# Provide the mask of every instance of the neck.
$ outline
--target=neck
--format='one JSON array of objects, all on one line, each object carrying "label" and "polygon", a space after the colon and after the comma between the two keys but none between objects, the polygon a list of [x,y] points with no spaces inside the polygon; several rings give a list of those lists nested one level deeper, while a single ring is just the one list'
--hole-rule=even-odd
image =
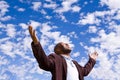
[{"label": "neck", "polygon": [[70,58],[70,54],[69,53],[67,54],[60,54],[67,57]]}]

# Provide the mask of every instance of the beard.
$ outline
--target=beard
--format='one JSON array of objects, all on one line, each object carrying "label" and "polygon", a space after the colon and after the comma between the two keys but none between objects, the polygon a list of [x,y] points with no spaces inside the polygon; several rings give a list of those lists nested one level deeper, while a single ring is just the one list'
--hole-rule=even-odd
[{"label": "beard", "polygon": [[65,54],[70,54],[71,50],[72,49],[65,49],[64,47],[63,52]]}]

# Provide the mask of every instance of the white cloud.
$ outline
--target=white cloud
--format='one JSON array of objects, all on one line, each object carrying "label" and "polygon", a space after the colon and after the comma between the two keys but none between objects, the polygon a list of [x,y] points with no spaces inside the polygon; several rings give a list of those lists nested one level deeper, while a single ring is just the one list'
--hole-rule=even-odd
[{"label": "white cloud", "polygon": [[79,0],[66,0],[62,2],[62,7],[60,7],[55,10],[55,12],[60,13],[66,12],[72,10],[74,12],[79,12],[80,11],[80,7],[75,5],[73,6],[71,5],[77,2]]},{"label": "white cloud", "polygon": [[26,10],[23,8],[18,8],[18,11],[22,12]]},{"label": "white cloud", "polygon": [[4,56],[0,56],[0,65],[4,65],[9,64],[9,62]]},{"label": "white cloud", "polygon": [[68,32],[68,36],[72,37],[73,38],[78,38],[77,34],[73,31],[69,33]]},{"label": "white cloud", "polygon": [[45,16],[47,20],[48,19],[51,19],[53,17],[49,16]]},{"label": "white cloud", "polygon": [[2,21],[6,21],[12,19],[12,17],[10,16],[3,16],[5,17],[1,17],[0,20]]},{"label": "white cloud", "polygon": [[118,11],[116,16],[115,17],[116,11],[117,10],[110,10],[106,11],[96,11],[92,13],[88,13],[87,15],[81,14],[80,15],[80,19],[77,24],[84,25],[89,24],[93,24],[100,25],[102,22],[103,24],[107,23],[107,24],[111,22],[112,21],[114,21],[111,19],[119,19],[119,9]]},{"label": "white cloud", "polygon": [[5,28],[5,25],[4,24],[0,22],[0,28]]},{"label": "white cloud", "polygon": [[82,66],[86,65],[85,64],[88,60],[84,57],[82,57],[80,62],[78,63]]},{"label": "white cloud", "polygon": [[0,1],[0,17],[5,15],[7,11],[8,12],[9,11],[9,9],[8,11],[9,5],[8,6],[7,2],[3,1]]},{"label": "white cloud", "polygon": [[10,37],[15,37],[16,33],[15,25],[11,24],[7,24],[6,29],[7,35]]},{"label": "white cloud", "polygon": [[119,6],[120,2],[119,0],[101,0],[101,3],[102,5],[105,4],[111,9],[120,9],[120,4]]},{"label": "white cloud", "polygon": [[40,12],[45,15],[46,14],[48,13],[46,12],[43,8]]},{"label": "white cloud", "polygon": [[77,53],[73,53],[72,56],[74,58],[78,57],[79,55],[80,57],[80,52],[75,52]]},{"label": "white cloud", "polygon": [[39,26],[41,26],[41,23],[33,20],[30,20],[30,21],[29,25],[33,26],[34,30],[35,29]]},{"label": "white cloud", "polygon": [[[119,48],[120,43],[120,39],[119,35],[116,34],[118,33],[112,32],[108,34],[104,32],[106,31],[102,30],[100,31],[99,32],[99,37],[97,38],[92,38],[91,41],[94,42],[100,42],[101,43],[100,47],[103,49],[107,49],[110,53],[111,55],[115,53],[115,52],[119,52],[120,50],[120,46]],[[117,29],[119,29],[118,27]]]},{"label": "white cloud", "polygon": [[98,24],[99,26],[100,21],[101,20],[97,19],[95,15],[94,16],[94,12],[93,14],[86,14],[88,15],[82,18],[84,19],[80,19],[78,22],[78,24],[86,25],[87,24]]},{"label": "white cloud", "polygon": [[51,4],[44,3],[43,7],[45,8],[49,8],[54,9],[57,7],[57,4],[53,2],[49,3]]},{"label": "white cloud", "polygon": [[73,12],[79,12],[81,8],[78,6],[74,6],[71,8]]},{"label": "white cloud", "polygon": [[24,29],[28,29],[28,25],[24,23],[20,23],[19,26],[23,27],[21,28]]},{"label": "white cloud", "polygon": [[74,46],[70,40],[70,38],[69,37],[65,35],[61,35],[61,32],[57,31],[53,32],[51,30],[57,27],[51,26],[47,23],[43,23],[42,26],[41,33],[42,31],[41,39],[42,40],[40,40],[42,45],[45,46],[46,45],[50,45],[48,43],[51,43],[49,42],[51,38],[53,41],[54,39],[54,43],[51,44],[57,44],[55,43],[62,42],[69,43],[71,47],[75,47]]},{"label": "white cloud", "polygon": [[13,17],[9,16],[5,16],[6,12],[10,11],[8,10],[9,6],[7,3],[8,2],[2,1],[0,1],[0,21],[6,21],[11,19]]},{"label": "white cloud", "polygon": [[26,9],[18,6],[14,6],[15,9],[17,9],[17,11],[22,12],[26,11],[24,10]]},{"label": "white cloud", "polygon": [[58,15],[60,16],[56,16],[62,19],[61,20],[65,21],[63,22],[68,22],[66,18],[63,14]]},{"label": "white cloud", "polygon": [[97,27],[95,26],[89,26],[88,32],[91,33],[96,33],[97,31]]},{"label": "white cloud", "polygon": [[15,53],[14,55],[13,50],[15,44],[9,41],[7,41],[3,44],[1,44],[0,49],[3,53],[10,56],[11,57],[15,57]]},{"label": "white cloud", "polygon": [[92,53],[95,49],[97,51],[99,55],[97,60],[98,64],[97,62],[96,66],[92,71],[90,75],[93,79],[103,79],[104,76],[104,79],[108,80],[109,79],[114,80],[118,80],[120,79],[119,74],[120,74],[119,72],[120,68],[117,67],[120,66],[120,61],[119,63],[120,58],[118,57],[120,54],[119,55],[120,51],[120,35],[119,37],[120,31],[120,25],[113,24],[107,28],[111,30],[112,31],[108,33],[104,30],[103,29],[98,32],[100,33],[97,33],[98,35],[99,36],[95,38],[91,38],[91,42],[94,44],[98,43],[100,45],[96,45],[96,48],[95,46],[91,46],[87,47],[87,46],[84,48],[91,52],[92,50]]},{"label": "white cloud", "polygon": [[42,2],[32,2],[33,6],[32,7],[33,10],[38,11],[42,4],[40,3]]}]

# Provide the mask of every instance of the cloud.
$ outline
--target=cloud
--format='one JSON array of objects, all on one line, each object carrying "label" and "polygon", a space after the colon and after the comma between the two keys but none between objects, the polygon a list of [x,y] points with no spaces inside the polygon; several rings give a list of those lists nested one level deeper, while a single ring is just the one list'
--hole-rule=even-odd
[{"label": "cloud", "polygon": [[81,19],[78,21],[78,24],[86,25],[87,24],[98,24],[99,26],[100,21],[101,20],[97,19],[95,15],[93,14],[95,13],[91,14],[93,13],[89,14],[88,12],[87,16],[85,16]]},{"label": "cloud", "polygon": [[6,1],[0,1],[0,21],[6,21],[12,19],[12,17],[10,16],[5,16],[7,12],[9,12],[8,8],[10,7]]},{"label": "cloud", "polygon": [[57,8],[55,11],[56,12],[61,14],[61,13],[70,11],[70,10],[74,12],[79,12],[80,11],[80,7],[75,5],[73,6],[72,4],[76,3],[78,0],[66,0],[62,2],[62,7]]},{"label": "cloud", "polygon": [[9,64],[9,62],[5,57],[0,55],[0,65],[4,65]]},{"label": "cloud", "polygon": [[78,57],[79,55],[80,57],[80,52],[75,52],[77,53],[73,53],[72,56],[74,58]]},{"label": "cloud", "polygon": [[44,3],[43,7],[46,8],[55,9],[57,6],[58,5],[54,2],[49,3],[51,4]]},{"label": "cloud", "polygon": [[7,35],[10,37],[15,37],[16,32],[15,25],[11,24],[7,24],[6,29]]},{"label": "cloud", "polygon": [[0,22],[0,28],[5,28],[6,27],[5,24],[4,24]]},{"label": "cloud", "polygon": [[91,33],[96,33],[97,31],[97,27],[95,26],[89,26],[88,32]]},{"label": "cloud", "polygon": [[28,29],[28,25],[24,23],[20,23],[19,26],[23,27],[21,28],[24,29]]},{"label": "cloud", "polygon": [[6,21],[12,19],[12,17],[10,16],[4,16],[0,18],[0,21]]},{"label": "cloud", "polygon": [[31,7],[33,10],[38,11],[42,5],[42,3],[40,2],[32,2],[33,6]]},{"label": "cloud", "polygon": [[73,38],[78,38],[77,34],[73,31],[67,34],[67,35]]},{"label": "cloud", "polygon": [[41,26],[41,23],[33,20],[30,20],[28,24],[32,26],[33,26],[34,30],[35,29],[39,26]]},{"label": "cloud", "polygon": [[[80,19],[77,23],[84,26],[86,29],[87,28],[84,33],[84,35],[80,35],[78,30],[63,33],[62,30],[65,28],[61,28],[60,25],[71,25],[71,23],[65,23],[68,22],[65,14],[63,13],[71,11],[74,16],[74,12],[78,12],[77,15],[81,9],[80,5],[82,4],[77,1],[79,0],[69,0],[57,1],[60,3],[54,2],[51,0],[47,0],[43,1],[46,3],[39,2],[35,2],[36,0],[33,3],[32,0],[18,0],[23,3],[27,6],[27,7],[32,6],[31,8],[37,13],[41,12],[43,15],[42,17],[40,13],[41,19],[41,21],[37,20],[37,21],[33,18],[29,20],[27,20],[28,22],[24,21],[25,23],[21,22],[11,21],[13,20],[9,12],[11,10],[12,6],[15,6],[14,8],[17,9],[16,16],[15,16],[17,19],[17,12],[22,12],[23,14],[26,9],[26,7],[22,8],[21,5],[13,5],[10,1],[10,3],[3,0],[1,1],[0,2],[0,31],[1,29],[0,36],[0,69],[0,80],[10,80],[8,79],[15,80],[37,80],[41,79],[45,76],[44,80],[48,80],[48,76],[50,79],[50,74],[49,74],[41,69],[39,69],[38,65],[34,57],[32,52],[31,45],[32,40],[29,34],[28,27],[28,25],[32,25],[35,30],[38,37],[47,55],[52,52],[54,47],[57,43],[62,41],[65,42],[69,43],[71,47],[78,47],[77,43],[72,39],[75,38],[79,38],[79,36],[86,36],[87,38],[87,42],[85,37],[81,43],[80,41],[80,46],[81,46],[86,50],[81,52],[83,53],[87,53],[84,55],[79,52],[73,52],[72,57],[76,59],[80,58],[79,65],[80,63],[83,67],[88,60],[85,55],[90,52],[91,53],[95,51],[96,50],[99,54],[96,64],[92,71],[86,79],[87,80],[103,80],[103,78],[107,80],[111,79],[112,80],[119,80],[120,78],[120,67],[119,69],[120,63],[120,46],[119,48],[120,42],[120,27],[119,23],[120,17],[120,6],[118,5],[120,2],[117,0],[101,0],[101,5],[105,5],[103,9],[103,6],[101,6],[97,7],[95,11],[90,13],[91,12],[82,12],[82,14],[80,14]],[[64,20],[63,24],[54,22],[55,21],[59,21],[59,19]],[[84,2],[83,9],[87,6],[89,2]],[[83,27],[82,28],[78,27],[80,26],[75,24],[77,28],[83,30]],[[106,4],[109,8],[105,8]],[[94,1],[89,3],[91,4],[95,2]],[[29,14],[25,16],[29,17]],[[73,45],[74,42],[76,46]],[[85,27],[87,24],[88,27]],[[51,14],[52,12],[52,16],[50,16]],[[69,17],[69,15],[66,16]],[[41,18],[44,17],[43,19]],[[14,22],[13,24],[11,23]],[[80,56],[82,55],[83,57]]]},{"label": "cloud", "polygon": [[119,0],[101,0],[101,4],[103,5],[107,5],[110,9],[120,9],[120,4],[119,6],[120,2]]},{"label": "cloud", "polygon": [[99,35],[95,38],[91,38],[91,42],[94,44],[96,44],[96,46],[88,46],[90,47],[86,46],[85,49],[87,49],[90,53],[92,50],[92,52],[96,50],[99,53],[98,62],[96,66],[96,68],[93,68],[95,69],[91,72],[90,76],[94,79],[103,79],[104,76],[104,79],[118,80],[120,77],[118,76],[120,68],[117,67],[120,66],[119,59],[119,58],[120,46],[119,47],[120,43],[120,39],[119,34],[120,29],[119,25],[115,24],[111,24],[113,25],[109,26],[110,31],[108,34],[107,31],[102,29],[97,33]]},{"label": "cloud", "polygon": [[22,12],[26,10],[23,8],[18,8],[18,11]]},{"label": "cloud", "polygon": [[9,9],[8,11],[9,6],[6,1],[0,1],[0,12],[1,16],[0,17],[5,15],[7,11],[8,13]]},{"label": "cloud", "polygon": [[7,55],[11,57],[15,57],[15,54],[12,52],[15,44],[11,43],[13,42],[7,41],[3,44],[1,44],[0,48],[1,52],[2,52]]}]

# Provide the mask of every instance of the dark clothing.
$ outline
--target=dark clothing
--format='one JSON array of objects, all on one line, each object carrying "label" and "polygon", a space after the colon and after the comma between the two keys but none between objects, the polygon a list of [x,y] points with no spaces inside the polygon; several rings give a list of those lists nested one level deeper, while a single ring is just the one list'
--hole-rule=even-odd
[{"label": "dark clothing", "polygon": [[[67,64],[64,58],[60,55],[55,54],[51,54],[48,56],[47,57],[40,43],[36,44],[32,43],[32,49],[35,57],[39,65],[39,67],[47,71],[50,71],[52,75],[52,80],[66,80],[67,76]],[[87,76],[92,69],[95,64],[95,59],[94,61],[91,57],[88,62],[84,67],[80,66],[77,62],[73,60],[73,62],[76,66],[78,70],[79,76],[79,80],[84,80],[84,76]]]}]

